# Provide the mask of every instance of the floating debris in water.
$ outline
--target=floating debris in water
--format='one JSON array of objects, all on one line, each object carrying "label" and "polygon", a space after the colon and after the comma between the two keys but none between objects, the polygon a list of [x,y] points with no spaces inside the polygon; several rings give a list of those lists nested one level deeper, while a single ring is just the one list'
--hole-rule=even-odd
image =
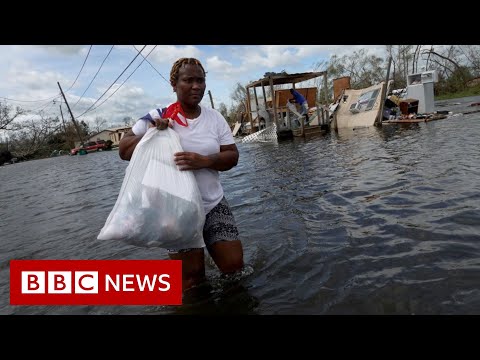
[{"label": "floating debris in water", "polygon": [[277,140],[277,128],[275,122],[273,125],[261,130],[247,136],[242,139],[242,143],[253,142],[257,141],[260,142],[270,141]]}]

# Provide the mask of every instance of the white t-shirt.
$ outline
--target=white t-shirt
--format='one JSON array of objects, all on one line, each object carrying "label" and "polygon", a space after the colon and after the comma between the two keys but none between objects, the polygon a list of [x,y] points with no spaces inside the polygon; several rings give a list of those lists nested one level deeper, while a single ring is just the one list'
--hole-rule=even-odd
[{"label": "white t-shirt", "polygon": [[[187,127],[181,126],[177,122],[173,121],[173,128],[179,136],[183,150],[187,152],[195,152],[205,156],[220,152],[220,146],[234,144],[235,142],[230,128],[224,117],[216,110],[200,105],[201,109],[201,113],[196,119],[186,119],[188,123]],[[206,215],[220,202],[224,195],[223,189],[219,179],[219,172],[216,170],[204,168],[197,170],[193,170],[201,194]],[[141,135],[145,134],[148,128],[148,120],[160,118],[160,109],[154,109],[135,123],[132,130],[135,135]],[[185,121],[184,117],[179,114],[180,119]]]}]

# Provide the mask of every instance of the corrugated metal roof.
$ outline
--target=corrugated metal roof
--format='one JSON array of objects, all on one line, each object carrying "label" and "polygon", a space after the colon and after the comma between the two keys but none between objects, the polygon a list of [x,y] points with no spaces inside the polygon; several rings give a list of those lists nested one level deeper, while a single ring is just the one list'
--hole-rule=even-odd
[{"label": "corrugated metal roof", "polygon": [[107,131],[114,132],[116,131],[126,129],[130,130],[133,127],[129,126],[125,126],[127,127],[122,127],[110,128],[103,131]]},{"label": "corrugated metal roof", "polygon": [[323,75],[327,72],[308,72],[306,73],[284,74],[272,75],[252,82],[246,86],[246,88],[262,86],[262,84],[267,87],[270,83],[270,79],[272,79],[273,85],[289,84],[293,84],[301,82],[315,78]]}]

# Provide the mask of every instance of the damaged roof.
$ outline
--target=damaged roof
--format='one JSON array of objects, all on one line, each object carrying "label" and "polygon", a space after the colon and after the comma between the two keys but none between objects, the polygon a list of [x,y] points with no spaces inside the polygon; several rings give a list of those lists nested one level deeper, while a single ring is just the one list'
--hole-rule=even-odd
[{"label": "damaged roof", "polygon": [[270,83],[271,78],[273,82],[273,85],[290,84],[294,84],[315,78],[323,75],[327,72],[307,72],[305,73],[285,74],[281,74],[273,75],[254,81],[247,85],[246,88],[262,86],[262,84],[267,87]]}]

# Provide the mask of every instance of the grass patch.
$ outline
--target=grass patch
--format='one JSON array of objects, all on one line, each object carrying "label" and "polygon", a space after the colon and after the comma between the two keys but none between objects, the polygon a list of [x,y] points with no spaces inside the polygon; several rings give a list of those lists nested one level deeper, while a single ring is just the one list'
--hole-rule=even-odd
[{"label": "grass patch", "polygon": [[443,100],[459,98],[474,96],[480,96],[480,85],[470,88],[468,88],[459,92],[442,94],[434,97],[435,101],[439,100]]}]

